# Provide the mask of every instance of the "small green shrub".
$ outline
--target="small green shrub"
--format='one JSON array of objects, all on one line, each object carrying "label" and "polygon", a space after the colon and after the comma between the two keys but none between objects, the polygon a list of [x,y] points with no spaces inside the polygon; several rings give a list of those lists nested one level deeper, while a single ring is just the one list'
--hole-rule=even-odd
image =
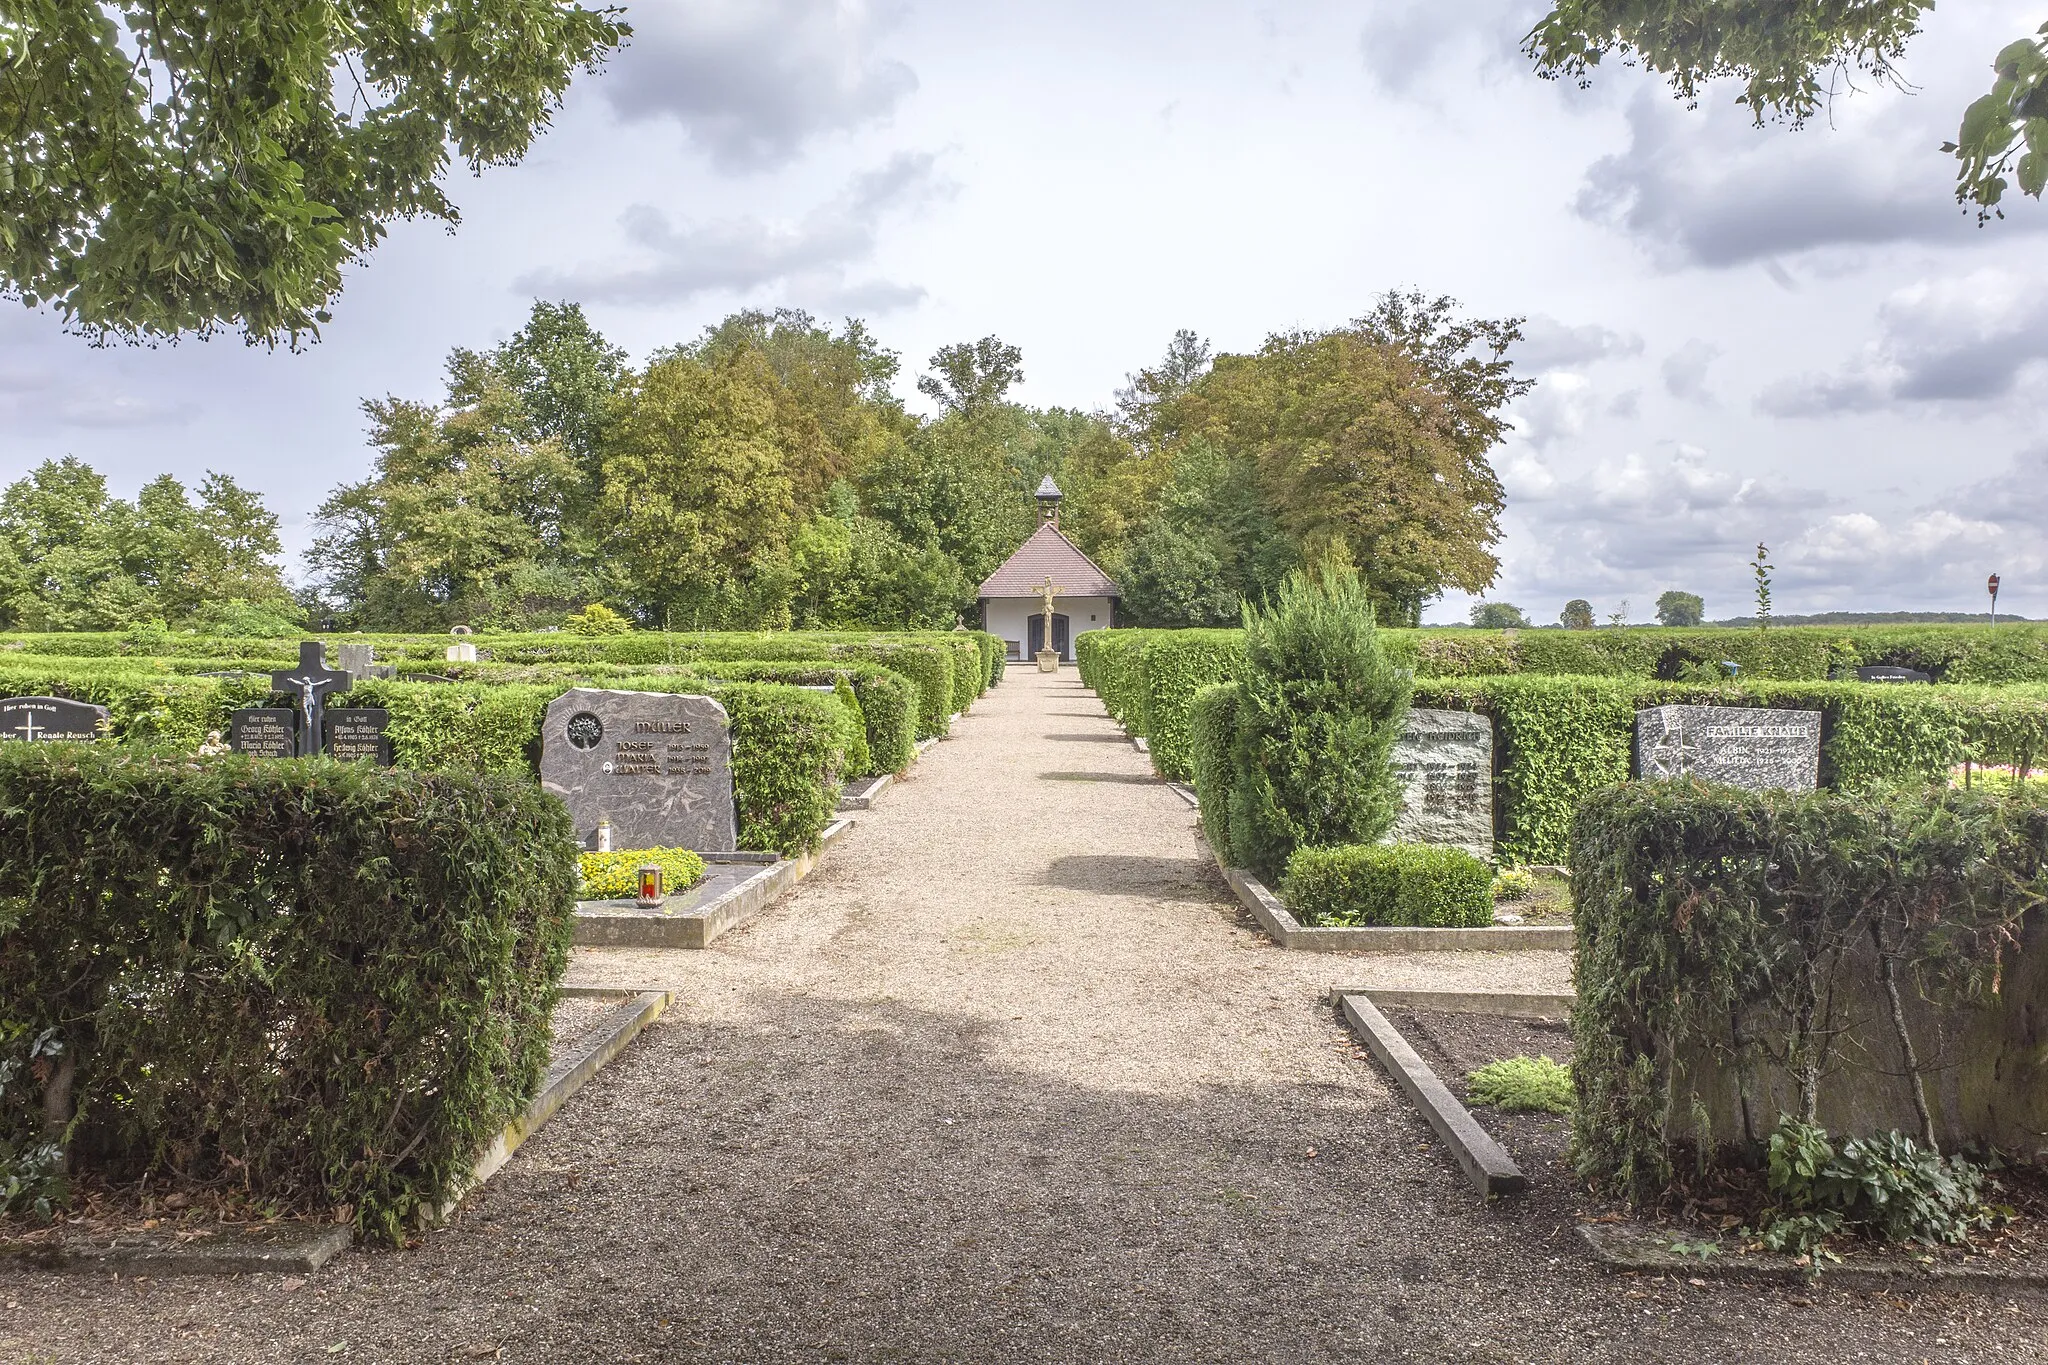
[{"label": "small green shrub", "polygon": [[1546,1055],[1534,1057],[1519,1055],[1482,1066],[1468,1075],[1468,1098],[1471,1103],[1510,1112],[1539,1112],[1563,1115],[1573,1111],[1574,1094],[1569,1067],[1558,1063]]},{"label": "small green shrub", "polygon": [[1828,1237],[1851,1232],[1887,1242],[1917,1242],[1931,1246],[1964,1244],[1972,1232],[1992,1227],[2004,1214],[1986,1202],[1985,1194],[1996,1185],[1980,1165],[1921,1147],[1898,1131],[1843,1142],[1838,1150],[1824,1128],[1784,1115],[1768,1143],[1768,1185],[1775,1202],[1759,1220],[1759,1237],[1767,1249],[1817,1257]]},{"label": "small green shrub", "polygon": [[703,858],[693,851],[678,848],[658,847],[648,849],[605,852],[585,852],[580,855],[581,897],[590,900],[622,899],[636,896],[638,888],[637,873],[642,865],[652,862],[662,868],[666,893],[674,894],[696,884],[704,875],[706,868]]},{"label": "small green shrub", "polygon": [[1272,609],[1245,606],[1245,662],[1239,683],[1230,801],[1231,843],[1245,864],[1268,881],[1279,877],[1296,847],[1370,843],[1388,830],[1400,809],[1403,791],[1390,766],[1391,748],[1401,734],[1412,690],[1412,679],[1388,659],[1380,643],[1370,598],[1355,572],[1344,570],[1316,578],[1299,571],[1288,576]]},{"label": "small green shrub", "polygon": [[1483,861],[1458,848],[1420,844],[1355,845],[1298,848],[1290,858],[1282,885],[1283,897],[1292,912],[1306,924],[1328,926],[1486,927],[1492,923],[1491,871]]},{"label": "small green shrub", "polygon": [[1525,899],[1534,892],[1536,884],[1535,875],[1526,869],[1503,869],[1493,877],[1491,889],[1492,898],[1496,902],[1512,902]]},{"label": "small green shrub", "polygon": [[563,628],[573,634],[584,636],[596,636],[624,634],[633,631],[632,619],[600,603],[591,603],[580,611],[568,614],[563,620]]}]

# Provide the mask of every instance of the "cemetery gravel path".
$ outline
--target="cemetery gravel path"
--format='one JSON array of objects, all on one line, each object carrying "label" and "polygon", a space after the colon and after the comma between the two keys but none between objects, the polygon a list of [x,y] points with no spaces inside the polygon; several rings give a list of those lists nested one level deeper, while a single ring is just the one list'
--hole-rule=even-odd
[{"label": "cemetery gravel path", "polygon": [[2048,1299],[2039,1293],[1890,1296],[1618,1279],[1589,1266],[1572,1229],[1562,1170],[1536,1169],[1532,1194],[1487,1208],[1321,1001],[1329,984],[1565,986],[1559,955],[1447,955],[1367,962],[1279,951],[1249,929],[1199,843],[1192,818],[1073,677],[1013,671],[834,849],[811,880],[749,927],[702,953],[579,952],[575,979],[676,988],[679,1003],[561,1113],[443,1229],[405,1253],[349,1253],[306,1282],[275,1275],[139,1281],[0,1270],[0,1361],[1361,1361],[2016,1361],[2048,1358]]}]

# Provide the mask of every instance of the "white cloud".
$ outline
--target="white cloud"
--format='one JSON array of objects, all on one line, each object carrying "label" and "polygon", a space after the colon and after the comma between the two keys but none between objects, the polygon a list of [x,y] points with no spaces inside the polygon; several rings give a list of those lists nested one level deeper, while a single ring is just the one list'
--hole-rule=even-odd
[{"label": "white cloud", "polygon": [[786,164],[817,134],[857,127],[886,116],[918,86],[911,68],[874,50],[885,26],[869,6],[856,0],[699,0],[632,8],[635,37],[598,85],[604,96],[628,122],[670,116],[725,170],[754,170]]},{"label": "white cloud", "polygon": [[638,262],[530,273],[515,284],[520,291],[592,301],[642,305],[671,303],[709,294],[748,295],[777,288],[813,307],[878,312],[916,302],[924,294],[919,286],[876,279],[847,280],[848,272],[873,256],[881,219],[946,191],[929,154],[900,154],[878,169],[855,176],[840,193],[792,223],[770,223],[754,217],[677,226],[659,209],[643,204],[628,209],[621,219],[629,243],[640,249]]},{"label": "white cloud", "polygon": [[[1823,118],[1796,132],[1779,126],[1753,127],[1746,113],[1716,100],[1689,111],[1661,86],[1645,85],[1627,106],[1628,144],[1590,165],[1574,206],[1581,217],[1613,226],[1638,242],[1661,268],[1723,268],[1761,262],[1782,286],[1793,282],[1778,259],[1831,249],[1905,242],[1967,247],[1988,241],[1950,195],[1951,166],[1934,149],[1954,128],[1939,126],[1954,111],[1932,99],[1886,96],[1844,106],[1836,127]],[[2041,214],[2021,213],[2001,224],[2000,234],[2038,231],[2048,224]]]},{"label": "white cloud", "polygon": [[1684,400],[1708,404],[1716,401],[1706,385],[1706,373],[1713,360],[1722,353],[1718,346],[1698,338],[1691,338],[1662,362],[1661,371],[1665,389],[1672,396]]},{"label": "white cloud", "polygon": [[1523,325],[1523,339],[1511,349],[1511,357],[1520,368],[1536,371],[1569,369],[1602,360],[1634,356],[1642,353],[1645,343],[1640,335],[1625,333],[1597,324],[1570,325],[1546,314],[1536,314],[1526,319]]},{"label": "white cloud", "polygon": [[1784,417],[1821,417],[1915,403],[1977,403],[2004,398],[2017,388],[2024,373],[2048,358],[2048,287],[1998,271],[1981,271],[1959,278],[1921,282],[1894,293],[1878,310],[1878,337],[1836,373],[1806,373],[1773,383],[1758,394],[1757,405],[1762,412]]}]

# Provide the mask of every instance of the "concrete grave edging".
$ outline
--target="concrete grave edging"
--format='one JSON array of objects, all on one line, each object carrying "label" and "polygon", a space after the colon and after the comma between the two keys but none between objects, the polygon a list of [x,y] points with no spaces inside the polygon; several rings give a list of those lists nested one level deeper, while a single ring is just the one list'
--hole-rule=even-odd
[{"label": "concrete grave edging", "polygon": [[1560,1022],[1569,1018],[1576,998],[1570,994],[1516,992],[1480,992],[1370,988],[1348,988],[1333,986],[1329,992],[1328,1001],[1335,1007],[1345,995],[1362,995],[1382,1009],[1390,1007]]},{"label": "concrete grave edging", "polygon": [[864,784],[846,791],[839,800],[837,809],[842,812],[868,811],[884,791],[894,784],[895,774],[884,773],[865,780]]},{"label": "concrete grave edging", "polygon": [[[1640,1223],[1580,1224],[1578,1231],[1599,1265],[1620,1273],[1667,1274],[1676,1277],[1741,1283],[1810,1286],[1817,1283],[1836,1288],[1871,1291],[1917,1288],[1996,1292],[2019,1288],[2048,1288],[2048,1270],[2006,1270],[1974,1265],[1927,1265],[1907,1258],[1888,1264],[1837,1264],[1828,1266],[1817,1276],[1788,1255],[1762,1252],[1704,1257],[1683,1255],[1658,1244]],[[1675,1228],[1660,1236],[1665,1241],[1684,1238],[1685,1229]]]},{"label": "concrete grave edging", "polygon": [[1248,870],[1221,867],[1236,896],[1271,939],[1281,948],[1331,952],[1507,951],[1526,950],[1570,950],[1574,945],[1574,930],[1569,926],[1499,926],[1472,928],[1391,927],[1312,927],[1302,925],[1273,893]]},{"label": "concrete grave edging", "polygon": [[1449,1149],[1477,1191],[1487,1200],[1524,1191],[1529,1181],[1504,1150],[1475,1120],[1372,1001],[1362,994],[1345,994],[1338,997],[1338,1011]]},{"label": "concrete grave edging", "polygon": [[[761,870],[705,904],[675,914],[655,909],[639,913],[577,913],[574,938],[575,946],[702,949],[759,913],[812,871],[829,847],[853,825],[851,819],[836,819],[820,833],[817,849],[796,856],[762,863]],[[755,861],[760,855],[721,855],[706,862]]]}]

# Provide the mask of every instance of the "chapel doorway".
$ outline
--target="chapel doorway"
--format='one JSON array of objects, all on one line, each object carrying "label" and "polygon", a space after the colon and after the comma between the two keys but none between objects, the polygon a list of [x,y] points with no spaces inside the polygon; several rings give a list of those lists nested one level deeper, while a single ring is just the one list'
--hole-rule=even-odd
[{"label": "chapel doorway", "polygon": [[[1062,661],[1069,661],[1069,618],[1064,614],[1054,613],[1052,617],[1053,627],[1053,648]],[[1044,646],[1044,613],[1033,613],[1028,619],[1027,658],[1034,657]]]}]

